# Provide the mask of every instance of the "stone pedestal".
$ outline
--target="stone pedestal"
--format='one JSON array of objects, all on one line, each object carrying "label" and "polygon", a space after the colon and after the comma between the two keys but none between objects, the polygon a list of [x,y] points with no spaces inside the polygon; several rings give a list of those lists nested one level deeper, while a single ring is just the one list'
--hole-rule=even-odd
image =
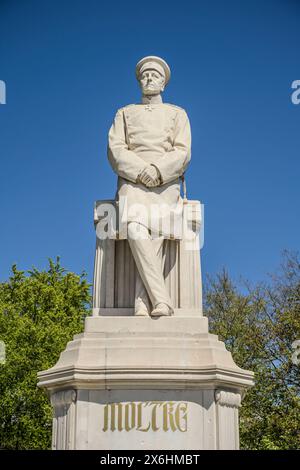
[{"label": "stone pedestal", "polygon": [[48,390],[54,410],[53,429],[53,449],[183,449],[237,449],[239,445],[238,428],[238,409],[246,389],[253,384],[253,373],[237,367],[230,354],[216,336],[208,333],[207,319],[199,315],[189,316],[189,312],[178,309],[173,317],[150,318],[129,316],[116,317],[107,315],[87,318],[84,333],[74,337],[53,368],[39,373],[39,386]]},{"label": "stone pedestal", "polygon": [[[202,299],[200,257],[199,228],[202,218],[200,201],[185,201],[184,218],[188,236],[184,239],[165,240],[163,253],[165,283],[175,308],[174,316],[157,318],[134,317],[135,282],[136,268],[127,239],[121,238],[118,226],[114,238],[104,240],[97,238],[94,275],[93,316],[86,319],[84,333],[74,337],[53,368],[39,373],[39,386],[48,390],[54,410],[53,427],[53,449],[154,449],[237,449],[239,445],[238,428],[238,409],[246,389],[253,384],[253,373],[239,368],[234,362],[231,355],[215,335],[209,334],[207,318],[202,316]],[[95,210],[95,226],[101,224],[103,211]],[[115,203],[111,201],[97,201],[95,208],[99,208],[103,203]]]}]

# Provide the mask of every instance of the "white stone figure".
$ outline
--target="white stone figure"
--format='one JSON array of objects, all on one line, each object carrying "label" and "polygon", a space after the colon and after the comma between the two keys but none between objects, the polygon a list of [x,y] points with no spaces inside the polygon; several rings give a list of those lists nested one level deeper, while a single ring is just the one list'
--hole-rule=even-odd
[{"label": "white stone figure", "polygon": [[175,105],[163,103],[161,95],[170,78],[170,68],[164,60],[155,56],[148,56],[139,61],[136,67],[136,75],[142,91],[142,104],[131,104],[118,110],[109,133],[108,157],[112,167],[118,176],[118,187],[117,196],[122,223],[126,224],[128,239],[137,268],[135,292],[135,316],[168,316],[173,314],[174,307],[166,288],[163,275],[163,239],[172,237],[172,214],[182,215],[183,202],[180,193],[180,178],[188,166],[191,156],[191,134],[189,120],[185,110]]}]

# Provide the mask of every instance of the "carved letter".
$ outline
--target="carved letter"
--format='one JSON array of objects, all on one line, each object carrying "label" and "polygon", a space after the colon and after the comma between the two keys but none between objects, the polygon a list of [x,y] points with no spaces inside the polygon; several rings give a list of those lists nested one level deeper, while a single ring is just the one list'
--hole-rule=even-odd
[{"label": "carved letter", "polygon": [[177,429],[176,428],[174,417],[174,402],[166,402],[163,406],[163,429],[165,432],[169,430],[169,427],[173,432]]},{"label": "carved letter", "polygon": [[145,403],[138,403],[138,421],[137,430],[139,431],[146,432],[148,431],[150,427],[150,423],[149,423],[147,428],[142,429],[142,408]]},{"label": "carved letter", "polygon": [[[186,432],[187,430],[187,408],[188,404],[186,403],[178,403],[176,408],[175,415],[175,420],[177,429],[182,432]],[[184,425],[185,426],[181,427],[181,420],[183,421]],[[180,417],[180,412],[182,412],[182,414]]]},{"label": "carved letter", "polygon": [[[129,403],[128,402],[125,406],[125,430],[128,431],[129,431],[135,428],[136,424],[136,404],[133,402]],[[130,421],[129,414],[131,418],[131,424]],[[131,412],[130,410],[131,407]]]}]

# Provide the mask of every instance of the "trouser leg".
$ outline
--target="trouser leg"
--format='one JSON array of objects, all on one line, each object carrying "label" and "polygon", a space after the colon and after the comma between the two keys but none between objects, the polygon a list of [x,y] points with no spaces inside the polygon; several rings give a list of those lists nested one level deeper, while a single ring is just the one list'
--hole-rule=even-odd
[{"label": "trouser leg", "polygon": [[[162,254],[163,242],[163,238],[152,239],[147,228],[134,222],[130,222],[128,225],[128,240],[141,280],[154,308],[158,303],[164,303],[173,309],[172,302],[166,288],[163,273],[163,259]],[[139,293],[143,292],[140,288]],[[139,231],[139,237],[136,236]]]},{"label": "trouser leg", "polygon": [[[142,311],[149,314],[151,310],[151,303],[146,289],[140,275],[138,270],[136,270],[135,294],[135,312],[140,312]],[[156,255],[160,261],[161,271],[163,272],[164,268],[163,251],[163,246],[164,238],[160,237],[152,240],[153,245]]]},{"label": "trouser leg", "polygon": [[151,310],[151,303],[143,282],[137,269],[136,271],[135,292],[135,312],[143,311],[148,313],[149,314]]}]

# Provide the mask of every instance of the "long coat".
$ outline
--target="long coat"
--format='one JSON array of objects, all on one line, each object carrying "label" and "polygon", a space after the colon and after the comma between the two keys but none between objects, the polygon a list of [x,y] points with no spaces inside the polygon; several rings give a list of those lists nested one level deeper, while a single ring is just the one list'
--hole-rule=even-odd
[{"label": "long coat", "polygon": [[[119,202],[120,217],[123,224],[132,221],[139,222],[149,228],[151,232],[169,238],[180,238],[178,221],[182,220],[183,202],[180,193],[180,176],[185,172],[191,157],[191,133],[189,120],[185,110],[172,104],[161,103],[152,105],[142,104],[135,104],[126,106],[118,110],[109,132],[108,143],[108,156],[111,166],[118,176],[118,188],[116,197]],[[154,164],[159,171],[161,178],[160,186],[149,188],[141,183],[137,183],[137,177],[148,164]]]}]

